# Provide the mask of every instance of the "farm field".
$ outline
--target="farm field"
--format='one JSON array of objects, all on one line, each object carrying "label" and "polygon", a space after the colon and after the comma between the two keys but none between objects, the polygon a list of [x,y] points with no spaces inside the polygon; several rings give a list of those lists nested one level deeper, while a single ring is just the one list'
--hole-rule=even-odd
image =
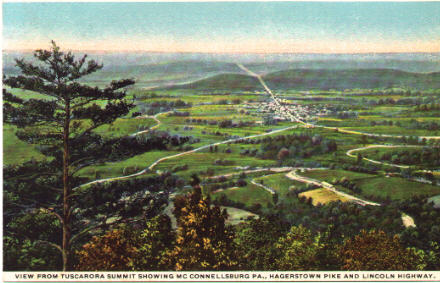
[{"label": "farm field", "polygon": [[339,195],[324,188],[320,188],[318,189],[312,190],[305,192],[299,194],[299,197],[304,197],[313,199],[312,200],[312,204],[316,206],[319,205],[323,205],[327,204],[331,202],[338,201],[344,202],[348,201],[347,199]]}]

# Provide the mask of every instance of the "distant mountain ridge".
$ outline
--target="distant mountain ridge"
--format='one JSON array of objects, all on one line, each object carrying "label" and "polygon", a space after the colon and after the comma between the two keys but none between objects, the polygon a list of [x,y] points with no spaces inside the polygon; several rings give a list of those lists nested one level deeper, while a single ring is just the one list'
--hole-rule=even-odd
[{"label": "distant mountain ridge", "polygon": [[[376,88],[399,87],[408,87],[420,89],[431,89],[440,88],[440,72],[424,73],[414,73],[391,69],[361,69],[339,70],[317,69],[294,69],[270,73],[262,76],[269,87],[276,89],[296,89],[301,90],[322,89],[336,89],[340,90],[358,88]],[[236,74],[230,74],[218,75],[183,85],[177,85],[170,88],[177,89],[220,89],[225,90],[229,89],[234,90],[240,89],[247,90],[260,90],[261,86],[256,78],[248,75]]]},{"label": "distant mountain ridge", "polygon": [[431,89],[440,88],[440,72],[422,73],[407,72],[393,69],[352,69],[348,70],[304,69],[296,69],[271,73],[264,76],[265,81],[270,87],[277,88],[315,89],[332,89],[361,88],[407,87],[422,89]]},{"label": "distant mountain ridge", "polygon": [[[105,65],[103,69],[84,78],[85,82],[97,85],[103,85],[113,80],[125,78],[132,78],[136,80],[136,87],[144,87],[153,88],[170,86],[174,88],[178,85],[188,88],[187,84],[191,81],[192,87],[198,87],[196,82],[202,80],[205,87],[223,86],[229,80],[233,81],[229,83],[231,88],[259,89],[259,84],[255,85],[253,81],[240,82],[240,79],[228,78],[207,79],[223,74],[245,74],[234,62],[240,62],[256,73],[266,76],[269,83],[274,87],[292,87],[291,81],[296,81],[295,86],[307,89],[317,86],[321,87],[342,88],[344,84],[350,89],[350,85],[369,86],[409,83],[409,86],[416,86],[429,87],[437,85],[429,81],[423,81],[421,77],[416,78],[396,72],[397,77],[393,78],[393,74],[383,73],[388,77],[387,81],[383,78],[377,80],[366,74],[357,74],[364,78],[362,82],[345,73],[341,73],[345,78],[345,83],[340,83],[332,79],[332,72],[348,70],[353,75],[355,70],[369,69],[368,73],[375,72],[380,75],[382,69],[387,70],[402,71],[427,74],[440,71],[440,53],[406,54],[245,54],[159,53],[93,53],[88,56]],[[33,60],[32,53],[8,52],[3,51],[3,69],[4,75],[15,75],[20,72],[14,65],[14,58],[25,57],[26,60]],[[321,73],[321,78],[314,78],[313,73]],[[277,72],[291,72],[288,77]],[[217,79],[221,80],[222,84],[216,83]],[[298,70],[294,72],[290,70]],[[273,77],[275,73],[277,77]]]}]

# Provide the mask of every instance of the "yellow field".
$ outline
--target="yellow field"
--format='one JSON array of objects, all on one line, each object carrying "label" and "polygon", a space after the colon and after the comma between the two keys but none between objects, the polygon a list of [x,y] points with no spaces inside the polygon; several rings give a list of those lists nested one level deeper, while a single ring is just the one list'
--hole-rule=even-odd
[{"label": "yellow field", "polygon": [[319,117],[318,120],[323,121],[334,121],[339,122],[343,120],[341,119],[335,118],[325,117]]},{"label": "yellow field", "polygon": [[312,198],[312,204],[316,206],[316,205],[321,204],[326,204],[333,201],[340,201],[344,202],[348,201],[346,198],[335,193],[324,188],[321,188],[313,190],[305,192],[304,192],[298,195],[300,197],[304,196],[304,197],[308,198]]}]

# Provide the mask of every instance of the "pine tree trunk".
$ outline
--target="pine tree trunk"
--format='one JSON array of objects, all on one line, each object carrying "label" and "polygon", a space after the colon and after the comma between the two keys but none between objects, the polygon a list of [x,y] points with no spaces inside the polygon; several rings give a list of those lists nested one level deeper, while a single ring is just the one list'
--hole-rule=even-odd
[{"label": "pine tree trunk", "polygon": [[62,241],[63,259],[63,271],[67,271],[71,269],[70,262],[70,250],[71,228],[71,217],[70,213],[71,206],[70,201],[71,187],[70,189],[69,162],[70,157],[69,146],[70,117],[70,101],[68,97],[66,100],[65,112],[66,116],[64,121],[63,136],[63,143],[64,147],[63,158],[63,218],[63,237]]}]

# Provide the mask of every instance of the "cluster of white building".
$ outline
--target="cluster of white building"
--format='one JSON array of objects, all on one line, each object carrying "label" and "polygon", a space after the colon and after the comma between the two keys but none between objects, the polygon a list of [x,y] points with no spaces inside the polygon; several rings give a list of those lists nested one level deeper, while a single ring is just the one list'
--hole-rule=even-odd
[{"label": "cluster of white building", "polygon": [[282,121],[302,122],[309,121],[313,120],[314,117],[327,115],[327,109],[319,109],[315,107],[306,105],[296,104],[289,104],[282,101],[278,99],[268,102],[260,103],[258,111],[262,113],[273,113],[273,118]]}]

